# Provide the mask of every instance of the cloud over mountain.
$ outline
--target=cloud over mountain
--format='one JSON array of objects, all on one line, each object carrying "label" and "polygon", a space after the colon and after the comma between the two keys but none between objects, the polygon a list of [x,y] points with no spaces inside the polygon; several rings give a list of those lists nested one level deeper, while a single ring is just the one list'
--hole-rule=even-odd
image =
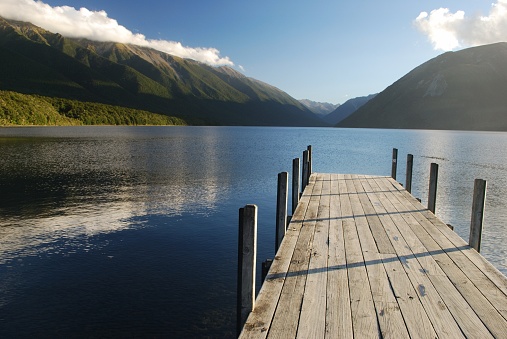
[{"label": "cloud over mountain", "polygon": [[433,10],[428,14],[427,12],[421,12],[414,22],[416,27],[425,34],[426,34],[436,50],[442,50],[446,51],[458,48],[465,47],[475,46],[503,41],[507,41],[507,0],[497,0],[491,7],[489,14],[487,16],[477,15],[468,17],[464,11],[457,11],[453,13],[447,8],[441,8]]},{"label": "cloud over mountain", "polygon": [[1,0],[0,5],[0,16],[10,19],[30,22],[47,30],[60,33],[64,36],[74,38],[85,38],[97,41],[110,41],[133,44],[145,47],[149,47],[172,55],[195,60],[214,66],[223,65],[233,66],[233,62],[227,57],[220,56],[220,52],[215,48],[191,47],[184,46],[179,42],[163,40],[148,39],[142,34],[134,33],[120,24],[114,19],[109,17],[105,11],[91,11],[85,8],[76,9],[68,6],[61,6],[53,7],[40,1],[28,0]]},{"label": "cloud over mountain", "polygon": [[507,41],[507,0],[498,0],[491,5],[491,10],[487,16],[478,15],[472,16],[467,16],[464,11],[457,11],[453,13],[447,8],[441,8],[433,10],[428,14],[427,12],[421,12],[414,22],[416,27],[422,32],[427,35],[436,50],[441,50],[448,51],[457,48],[475,46],[503,41]]}]

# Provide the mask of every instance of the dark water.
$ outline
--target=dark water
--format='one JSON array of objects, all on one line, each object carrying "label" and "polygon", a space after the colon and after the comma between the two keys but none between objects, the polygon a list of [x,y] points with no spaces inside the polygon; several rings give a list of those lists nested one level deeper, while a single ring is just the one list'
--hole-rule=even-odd
[{"label": "dark water", "polygon": [[399,148],[398,181],[404,182],[404,161],[407,153],[414,154],[414,195],[426,200],[430,162],[437,162],[440,166],[436,214],[446,222],[453,224],[457,233],[467,240],[474,178],[488,179],[486,215],[482,252],[502,273],[507,274],[507,208],[507,133],[483,133],[436,131],[331,129],[318,128],[185,127],[62,127],[58,128],[0,128],[0,338],[55,337],[202,337],[225,338],[235,336],[235,312],[238,208],[252,202],[259,206],[259,261],[273,257],[277,172],[291,171],[292,159],[300,156],[308,144],[313,146],[315,171],[390,175],[392,147]]}]

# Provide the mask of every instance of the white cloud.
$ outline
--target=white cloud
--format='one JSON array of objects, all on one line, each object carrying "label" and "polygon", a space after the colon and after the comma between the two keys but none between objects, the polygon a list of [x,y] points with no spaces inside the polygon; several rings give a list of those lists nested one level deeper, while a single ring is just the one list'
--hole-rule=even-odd
[{"label": "white cloud", "polygon": [[429,13],[423,11],[415,20],[415,24],[418,29],[428,36],[435,49],[440,50],[452,50],[456,48],[474,46],[498,42],[503,41],[507,41],[507,0],[498,0],[492,5],[488,16],[483,16],[479,15],[467,17],[464,11],[458,11],[454,14],[447,8],[441,8],[433,10]]},{"label": "white cloud", "polygon": [[65,6],[52,7],[40,1],[28,0],[0,0],[0,16],[5,18],[29,22],[48,30],[67,37],[80,38],[86,38],[97,41],[110,41],[133,44],[152,48],[179,57],[192,59],[215,66],[222,65],[234,66],[234,64],[229,58],[220,56],[220,51],[214,48],[190,47],[184,46],[179,42],[163,40],[147,39],[143,34],[135,33],[118,23],[115,19],[109,18],[105,11],[91,11],[85,8],[77,10],[73,7]]}]

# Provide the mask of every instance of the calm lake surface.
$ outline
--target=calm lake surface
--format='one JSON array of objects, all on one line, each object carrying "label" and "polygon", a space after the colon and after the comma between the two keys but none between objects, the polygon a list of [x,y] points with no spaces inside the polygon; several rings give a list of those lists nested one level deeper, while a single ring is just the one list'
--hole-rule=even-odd
[{"label": "calm lake surface", "polygon": [[436,213],[442,220],[453,225],[459,235],[468,240],[474,178],[487,179],[488,185],[482,254],[507,275],[507,133],[397,130],[306,128],[215,127],[48,127],[44,128],[0,128],[0,338],[111,337],[202,337],[225,338],[235,336],[235,321],[238,209],[251,202],[259,206],[258,263],[273,256],[277,173],[291,170],[293,158],[300,157],[308,145],[313,145],[313,171],[324,172],[390,175],[392,147],[399,148],[398,180],[404,184],[406,153],[414,154],[413,194],[426,204],[430,163],[439,163],[439,182]]}]

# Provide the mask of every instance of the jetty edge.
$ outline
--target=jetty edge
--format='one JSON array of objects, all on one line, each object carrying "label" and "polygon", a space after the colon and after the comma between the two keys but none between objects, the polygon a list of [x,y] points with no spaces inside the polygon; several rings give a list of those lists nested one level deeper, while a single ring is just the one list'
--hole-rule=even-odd
[{"label": "jetty edge", "polygon": [[[243,294],[240,274],[252,277],[255,284],[255,264],[248,270],[238,270],[238,311],[238,337],[243,338],[360,338],[367,337],[424,338],[505,337],[507,330],[507,278],[481,255],[471,244],[475,241],[473,233],[468,244],[392,177],[349,174],[319,173],[303,173],[303,183],[307,174],[307,184],[294,211],[287,224],[285,233],[257,297],[250,291],[250,303],[243,304],[239,296]],[[486,182],[476,181],[471,226],[482,223]],[[244,251],[239,247],[238,259],[246,252],[251,258],[257,256],[253,247]],[[256,218],[251,218],[250,227],[256,226]],[[257,211],[256,205],[246,205],[250,209]],[[238,268],[244,267],[242,261],[238,260]],[[243,225],[240,217],[240,236]]]}]

